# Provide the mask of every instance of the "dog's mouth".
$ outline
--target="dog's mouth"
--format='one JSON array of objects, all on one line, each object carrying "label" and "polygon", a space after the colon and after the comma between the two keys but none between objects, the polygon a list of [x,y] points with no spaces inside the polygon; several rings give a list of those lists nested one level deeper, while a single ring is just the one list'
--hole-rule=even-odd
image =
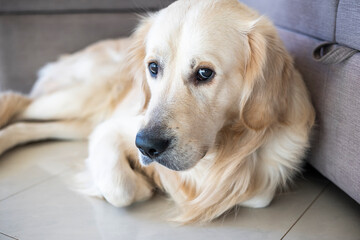
[{"label": "dog's mouth", "polygon": [[163,154],[159,156],[155,157],[150,157],[141,153],[140,154],[140,161],[142,165],[147,166],[153,163],[154,162],[156,162],[164,166],[169,169],[176,171],[183,171],[188,169],[192,167],[184,161],[179,161],[179,158],[177,157],[169,156],[172,154]]},{"label": "dog's mouth", "polygon": [[154,159],[151,158],[147,156],[140,152],[140,161],[142,165],[147,166],[151,164],[153,161],[154,163]]},{"label": "dog's mouth", "polygon": [[140,161],[143,166],[147,166],[155,162],[162,165],[171,170],[178,171],[184,171],[189,169],[195,166],[197,162],[199,162],[207,153],[207,151],[205,151],[201,154],[179,153],[174,153],[176,149],[169,149],[168,151],[158,156],[154,157],[150,157],[146,155],[139,151],[140,159]]},{"label": "dog's mouth", "polygon": [[169,169],[176,171],[182,171],[188,169],[186,168],[185,168],[180,165],[178,165],[174,163],[170,160],[166,158],[162,157],[151,158],[145,155],[141,154],[140,159],[142,165],[146,166],[152,164],[150,163],[156,162],[168,168]]}]

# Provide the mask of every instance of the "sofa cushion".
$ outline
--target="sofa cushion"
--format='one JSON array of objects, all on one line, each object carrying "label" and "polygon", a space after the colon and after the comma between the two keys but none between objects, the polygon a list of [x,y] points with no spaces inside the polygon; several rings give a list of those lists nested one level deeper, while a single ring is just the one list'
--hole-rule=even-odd
[{"label": "sofa cushion", "polygon": [[336,33],[336,41],[341,44],[360,50],[360,0],[341,0],[339,4],[337,16]]},{"label": "sofa cushion", "polygon": [[336,13],[337,5],[339,0],[290,0],[255,0],[240,0],[240,1],[257,10],[262,14],[267,16],[278,26],[296,31],[321,39],[329,41],[333,41],[334,37]]},{"label": "sofa cushion", "polygon": [[105,1],[93,0],[60,0],[16,0],[0,0],[0,12],[12,13],[20,12],[57,11],[73,10],[78,11],[89,12],[89,10],[107,10],[111,11],[124,10],[128,10],[139,9],[136,11],[141,11],[161,8],[166,6],[175,0],[169,0],[165,1],[161,0],[133,0],[129,1],[109,0]]},{"label": "sofa cushion", "polygon": [[318,170],[324,175],[341,188],[358,202],[360,202],[360,160],[359,162],[360,150],[359,146],[360,138],[360,100],[359,96],[360,88],[360,53],[357,53],[343,62],[338,64],[328,65],[323,64],[314,60],[312,56],[312,50],[322,42],[307,36],[279,28],[279,33],[287,48],[294,58],[296,66],[301,73],[310,91],[317,114],[317,125],[315,128],[311,152],[307,160]]},{"label": "sofa cushion", "polygon": [[0,91],[2,91],[10,89],[27,93],[35,81],[37,70],[47,63],[56,60],[58,56],[67,53],[71,53],[81,49],[97,41],[109,38],[116,38],[129,35],[138,22],[138,18],[135,14],[125,13],[114,13],[112,14],[69,14],[47,15],[8,15],[0,16]]}]

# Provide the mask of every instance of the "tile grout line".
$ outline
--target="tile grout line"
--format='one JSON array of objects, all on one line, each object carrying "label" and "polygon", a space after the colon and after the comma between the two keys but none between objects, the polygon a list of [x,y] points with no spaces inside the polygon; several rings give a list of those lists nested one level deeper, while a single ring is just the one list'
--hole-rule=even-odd
[{"label": "tile grout line", "polygon": [[53,178],[57,177],[65,172],[70,170],[72,168],[70,167],[67,168],[60,172],[54,175],[48,177],[27,187],[8,196],[1,199],[0,198],[0,202],[4,201],[18,194],[28,190],[47,181],[52,179]]},{"label": "tile grout line", "polygon": [[330,184],[330,182],[328,182],[320,192],[312,201],[309,205],[303,212],[290,227],[286,232],[280,239],[281,240],[283,240],[285,237],[298,222],[305,214],[318,199],[328,187]]},{"label": "tile grout line", "polygon": [[0,234],[10,238],[12,239],[19,240],[19,239],[11,236],[2,232],[0,232]]}]

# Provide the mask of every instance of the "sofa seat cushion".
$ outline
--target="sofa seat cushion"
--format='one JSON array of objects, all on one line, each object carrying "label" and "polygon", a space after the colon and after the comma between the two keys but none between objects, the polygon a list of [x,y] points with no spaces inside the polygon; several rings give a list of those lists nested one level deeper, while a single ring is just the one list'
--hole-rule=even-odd
[{"label": "sofa seat cushion", "polygon": [[136,9],[139,11],[149,10],[161,8],[166,6],[175,0],[168,0],[164,2],[163,0],[134,0],[128,1],[120,0],[109,0],[105,1],[93,0],[76,0],[78,1],[70,0],[30,0],[0,0],[0,12],[10,13],[25,12],[53,11],[71,11],[69,10],[78,11],[89,12],[89,10],[106,10],[110,11],[125,10],[130,11]]},{"label": "sofa seat cushion", "polygon": [[55,61],[60,55],[74,52],[100,40],[127,36],[132,32],[138,21],[138,17],[132,13],[122,13],[102,14],[95,13],[91,14],[58,14],[44,15],[40,14],[32,15],[0,15],[0,91],[11,89],[25,93],[29,92],[37,77],[37,71],[48,62]]},{"label": "sofa seat cushion", "polygon": [[290,0],[256,0],[258,1],[250,0],[240,0],[240,1],[257,10],[262,14],[267,16],[278,26],[318,38],[323,40],[330,41],[334,41],[334,36],[337,5],[339,0]]}]

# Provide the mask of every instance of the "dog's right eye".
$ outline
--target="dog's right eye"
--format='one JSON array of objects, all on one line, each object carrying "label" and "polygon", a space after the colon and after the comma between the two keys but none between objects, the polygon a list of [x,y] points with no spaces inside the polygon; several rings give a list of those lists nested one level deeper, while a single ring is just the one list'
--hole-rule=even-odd
[{"label": "dog's right eye", "polygon": [[159,68],[158,70],[158,64],[154,62],[150,62],[152,63],[149,63],[148,68],[151,75],[151,76],[155,78],[157,76]]},{"label": "dog's right eye", "polygon": [[200,82],[206,82],[210,80],[214,77],[215,74],[214,71],[208,68],[201,68],[197,71],[196,75],[197,81]]}]

